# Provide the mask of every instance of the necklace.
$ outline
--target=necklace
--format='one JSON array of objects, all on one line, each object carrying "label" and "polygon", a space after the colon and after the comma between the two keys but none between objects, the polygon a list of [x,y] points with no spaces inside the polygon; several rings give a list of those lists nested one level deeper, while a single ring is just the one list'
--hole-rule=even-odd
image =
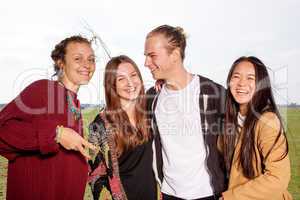
[{"label": "necklace", "polygon": [[77,106],[74,101],[74,96],[71,92],[71,90],[70,92],[60,80],[58,83],[63,86],[66,90],[67,94],[66,98],[67,100],[68,109],[73,115],[75,119],[75,120],[79,120],[81,117],[81,108],[80,103],[81,102],[77,101]]},{"label": "necklace", "polygon": [[81,108],[80,103],[81,102],[77,101],[77,106],[74,102],[74,98],[70,91],[67,91],[67,96],[68,108],[71,113],[72,113],[75,119],[75,120],[79,120],[81,116]]}]

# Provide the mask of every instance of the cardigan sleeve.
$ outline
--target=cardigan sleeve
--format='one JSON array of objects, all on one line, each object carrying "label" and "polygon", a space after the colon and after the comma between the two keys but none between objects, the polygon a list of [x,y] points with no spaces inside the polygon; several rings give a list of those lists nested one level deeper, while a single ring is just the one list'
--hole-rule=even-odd
[{"label": "cardigan sleeve", "polygon": [[105,157],[105,151],[103,148],[104,143],[108,142],[107,141],[103,141],[103,137],[102,137],[105,131],[105,128],[104,123],[101,118],[100,115],[97,115],[94,120],[89,126],[89,134],[88,141],[98,147],[98,151],[92,150],[90,150],[89,154],[90,154],[92,158],[94,158],[95,159],[89,161],[90,166],[93,173],[94,175],[95,173],[94,172],[97,168],[101,168],[101,170],[98,169],[98,172],[102,172],[104,171],[103,167],[105,167],[105,160],[104,155]]},{"label": "cardigan sleeve", "polygon": [[15,99],[5,106],[5,107],[0,113],[0,154],[9,160],[13,160],[17,156],[25,152],[37,152],[43,154],[53,153],[58,151],[58,145],[55,141],[55,130],[57,125],[57,120],[51,120],[47,113],[47,92],[48,80],[41,80],[33,83],[23,90]]},{"label": "cardigan sleeve", "polygon": [[94,199],[98,199],[100,196],[100,194],[104,188],[109,188],[109,184],[107,174],[107,169],[106,167],[104,155],[101,146],[103,143],[101,136],[105,130],[104,122],[102,120],[100,116],[101,115],[97,115],[93,122],[89,125],[89,134],[88,141],[93,144],[100,148],[99,149],[98,153],[92,150],[90,150],[90,154],[92,158],[95,158],[93,160],[89,160],[89,164],[91,169],[88,179]]},{"label": "cardigan sleeve", "polygon": [[[286,140],[280,129],[280,121],[274,113],[269,112],[262,115],[258,123],[256,128],[257,140],[258,149],[262,157],[262,162],[265,167],[262,174],[244,184],[231,189],[223,193],[224,200],[236,200],[241,199],[246,200],[261,199],[259,200],[270,199],[283,199],[284,193],[287,189],[290,178],[290,162],[288,154],[283,159],[282,157],[287,149],[287,145]],[[268,156],[267,155],[269,151],[272,147],[278,136],[279,136],[278,140]]]}]

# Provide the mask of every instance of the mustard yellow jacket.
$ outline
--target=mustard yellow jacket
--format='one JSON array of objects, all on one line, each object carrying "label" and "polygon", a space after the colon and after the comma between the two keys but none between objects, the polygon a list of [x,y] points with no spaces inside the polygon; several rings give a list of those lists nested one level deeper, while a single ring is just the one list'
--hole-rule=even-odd
[{"label": "mustard yellow jacket", "polygon": [[[290,177],[290,162],[288,154],[284,159],[280,160],[281,156],[286,149],[286,144],[284,136],[282,134],[267,159],[266,155],[273,144],[280,130],[280,122],[277,116],[271,112],[265,112],[260,118],[255,129],[255,140],[257,145],[255,147],[255,153],[258,160],[257,160],[255,172],[256,177],[253,179],[248,179],[243,175],[241,167],[239,166],[238,157],[241,146],[241,139],[243,135],[241,130],[241,135],[238,139],[233,157],[232,167],[230,173],[228,190],[222,193],[224,199],[227,200],[290,200],[292,197],[287,190]],[[262,163],[266,167],[262,169]],[[253,162],[255,164],[255,156]]]}]

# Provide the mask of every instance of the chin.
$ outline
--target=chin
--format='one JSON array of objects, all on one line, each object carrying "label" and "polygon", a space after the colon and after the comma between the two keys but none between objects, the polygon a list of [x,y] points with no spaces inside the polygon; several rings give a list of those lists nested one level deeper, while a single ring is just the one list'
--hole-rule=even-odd
[{"label": "chin", "polygon": [[122,98],[128,101],[136,101],[137,100],[139,96],[137,95],[135,96],[126,96],[125,98],[125,96]]},{"label": "chin", "polygon": [[162,79],[160,76],[156,75],[152,74],[154,75],[152,75],[153,79],[158,80]]},{"label": "chin", "polygon": [[240,105],[248,104],[250,101],[251,100],[236,100],[236,102]]},{"label": "chin", "polygon": [[83,80],[79,82],[79,85],[87,85],[89,82],[89,80]]}]

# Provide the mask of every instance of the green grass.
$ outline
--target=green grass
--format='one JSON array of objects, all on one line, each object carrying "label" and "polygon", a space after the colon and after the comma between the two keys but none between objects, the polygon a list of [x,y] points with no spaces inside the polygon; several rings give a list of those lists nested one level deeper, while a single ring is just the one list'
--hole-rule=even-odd
[{"label": "green grass", "polygon": [[297,200],[300,199],[300,109],[287,109],[287,133],[289,144],[289,154],[291,162],[291,174],[292,174],[290,183],[288,188],[291,193],[293,197],[293,199]]},{"label": "green grass", "polygon": [[[289,154],[291,161],[291,171],[292,175],[290,183],[288,188],[292,195],[295,200],[300,199],[300,109],[284,109],[282,111],[284,119],[286,115],[289,145],[290,151],[289,149]],[[6,184],[7,162],[4,158],[0,156],[0,200],[5,199]],[[87,137],[88,129],[88,125],[94,118],[98,112],[97,110],[93,109],[87,109],[83,111],[85,137]],[[90,188],[86,186],[85,200],[89,200],[92,199]]]}]

